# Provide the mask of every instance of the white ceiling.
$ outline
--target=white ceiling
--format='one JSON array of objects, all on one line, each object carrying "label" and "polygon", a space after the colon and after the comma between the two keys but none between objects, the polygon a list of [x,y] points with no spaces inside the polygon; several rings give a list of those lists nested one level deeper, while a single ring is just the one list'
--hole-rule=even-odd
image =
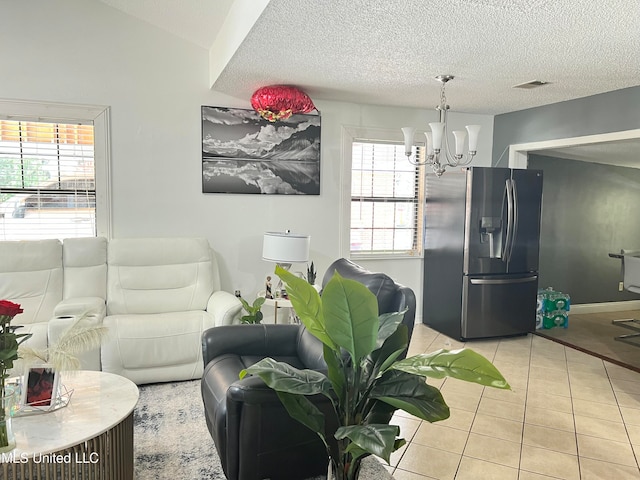
[{"label": "white ceiling", "polygon": [[209,49],[213,44],[219,31],[222,26],[234,0],[101,0],[104,3],[132,16],[158,27],[168,32],[204,48]]},{"label": "white ceiling", "polygon": [[[486,114],[499,114],[640,85],[640,0],[320,0],[99,0],[111,6],[209,50],[211,59],[229,58],[228,62],[218,67],[211,83],[214,90],[248,101],[254,91],[264,85],[285,84],[298,86],[314,100],[330,100],[385,105],[433,108],[439,101],[439,83],[433,79],[437,74],[450,74],[456,77],[447,87],[447,99],[452,111]],[[235,41],[235,54],[216,53],[221,46],[228,49],[226,39],[217,38],[220,31],[234,31],[235,22],[242,21],[233,7],[249,8],[267,3],[266,7],[255,23],[245,17],[247,36]],[[535,89],[513,89],[514,85],[541,79],[549,84]],[[569,152],[563,149],[565,154],[583,155],[585,151]],[[625,144],[624,151],[638,149]]]}]

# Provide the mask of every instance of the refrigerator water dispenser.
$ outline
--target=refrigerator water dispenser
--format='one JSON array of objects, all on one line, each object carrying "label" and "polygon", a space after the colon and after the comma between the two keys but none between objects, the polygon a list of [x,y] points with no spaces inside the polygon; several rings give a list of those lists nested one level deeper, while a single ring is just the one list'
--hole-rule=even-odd
[{"label": "refrigerator water dispenser", "polygon": [[487,256],[490,258],[501,258],[502,246],[502,221],[501,217],[497,217],[483,216],[480,221],[480,240],[481,244],[488,244],[489,252]]}]

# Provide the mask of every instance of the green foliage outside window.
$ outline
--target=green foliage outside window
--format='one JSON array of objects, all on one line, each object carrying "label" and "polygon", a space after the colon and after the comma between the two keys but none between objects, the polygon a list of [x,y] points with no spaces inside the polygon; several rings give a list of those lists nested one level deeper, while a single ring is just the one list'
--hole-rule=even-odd
[{"label": "green foliage outside window", "polygon": [[[11,188],[35,188],[42,184],[42,182],[50,178],[49,173],[43,168],[45,161],[38,158],[24,158],[20,159],[14,158],[0,157],[0,189]],[[13,196],[13,193],[0,193],[0,202],[4,202]]]}]

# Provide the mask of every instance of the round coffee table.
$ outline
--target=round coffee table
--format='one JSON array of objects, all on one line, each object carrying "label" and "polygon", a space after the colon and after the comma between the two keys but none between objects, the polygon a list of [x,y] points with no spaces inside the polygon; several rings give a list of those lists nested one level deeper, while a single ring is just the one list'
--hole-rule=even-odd
[{"label": "round coffee table", "polygon": [[3,478],[8,480],[69,478],[74,479],[99,478],[118,480],[133,480],[133,411],[138,399],[138,388],[132,381],[118,375],[95,371],[63,372],[60,382],[72,395],[67,406],[51,412],[14,417],[12,421],[16,440],[16,448],[8,453],[0,454],[0,462]]}]

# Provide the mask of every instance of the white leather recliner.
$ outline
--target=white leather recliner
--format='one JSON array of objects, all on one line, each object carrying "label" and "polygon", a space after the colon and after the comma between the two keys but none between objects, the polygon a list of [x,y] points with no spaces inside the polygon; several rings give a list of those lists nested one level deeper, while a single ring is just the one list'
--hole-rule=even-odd
[{"label": "white leather recliner", "polygon": [[[106,272],[106,241],[103,237],[102,238],[70,239],[63,244],[57,239],[30,241],[0,241],[0,298],[20,304],[24,312],[14,319],[13,324],[23,326],[17,333],[32,333],[24,345],[40,351],[50,348],[64,331],[81,315],[87,315],[89,323],[100,324],[105,314]],[[83,369],[100,370],[100,355],[98,349],[78,355]],[[21,374],[22,366],[20,360],[13,369],[15,374]],[[87,273],[93,268],[97,268],[101,272]],[[92,266],[100,263],[99,267]]]},{"label": "white leather recliner", "polygon": [[[79,355],[82,369],[101,370],[122,375],[139,384],[201,378],[203,368],[201,341],[202,332],[210,327],[239,323],[242,305],[234,295],[220,290],[220,282],[216,257],[205,238],[148,238],[108,240],[99,237],[58,240],[24,241],[0,241],[0,298],[20,304],[25,311],[14,319],[14,324],[25,326],[20,332],[33,334],[26,344],[35,349],[44,349],[54,344],[65,330],[82,314],[89,323],[106,325],[109,331],[101,347]],[[14,373],[19,374],[22,366],[16,366]]]},{"label": "white leather recliner", "polygon": [[56,305],[63,299],[63,279],[62,246],[60,240],[39,240],[35,241],[16,242],[8,241],[0,242],[0,298],[20,304],[24,312],[16,316],[11,324],[23,326],[17,333],[31,333],[32,337],[24,343],[35,349],[44,349],[48,347],[47,334],[48,326]]},{"label": "white leather recliner", "polygon": [[157,238],[153,239],[114,239],[109,242],[107,264],[107,315],[103,321],[109,330],[108,338],[101,347],[102,370],[122,375],[139,384],[201,378],[203,369],[201,341],[202,333],[210,327],[239,323],[241,304],[232,294],[220,290],[220,283],[216,258],[205,238]]}]

